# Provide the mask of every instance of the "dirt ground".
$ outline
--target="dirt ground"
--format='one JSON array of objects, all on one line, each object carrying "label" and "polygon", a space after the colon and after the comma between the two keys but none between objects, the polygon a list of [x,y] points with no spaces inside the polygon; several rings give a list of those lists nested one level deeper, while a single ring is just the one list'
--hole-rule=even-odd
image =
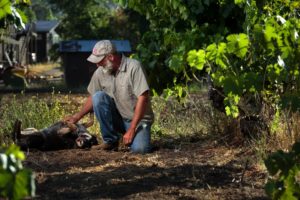
[{"label": "dirt ground", "polygon": [[44,152],[31,150],[25,153],[28,155],[24,166],[31,168],[35,172],[36,178],[36,196],[34,199],[114,199],[135,199],[139,200],[152,199],[179,199],[183,200],[202,199],[213,200],[226,199],[230,200],[237,199],[267,199],[263,189],[267,174],[255,164],[251,164],[251,153],[247,152],[245,147],[241,148],[233,148],[228,146],[217,144],[216,142],[201,139],[189,143],[177,145],[173,142],[161,144],[157,143],[158,149],[152,153],[145,155],[138,155],[123,151],[113,152],[100,151],[95,145],[92,149],[85,150],[79,149]]},{"label": "dirt ground", "polygon": [[[26,152],[26,160],[23,164],[35,172],[36,180],[36,200],[56,200],[63,199],[82,200],[89,199],[93,200],[100,199],[124,199],[143,200],[154,199],[203,200],[258,200],[267,199],[264,191],[264,187],[267,177],[267,173],[255,160],[255,156],[250,147],[245,146],[239,147],[235,145],[226,145],[210,137],[204,138],[191,136],[187,133],[183,139],[160,138],[153,142],[156,149],[153,153],[142,155],[133,154],[122,150],[109,152],[99,150],[98,146],[88,149],[76,149],[44,152],[36,150],[30,150]],[[204,104],[200,98],[195,98],[201,101],[193,106],[199,109],[201,120],[205,120],[205,113],[209,113],[206,109],[202,110]],[[73,95],[71,105],[78,105],[84,95]],[[188,119],[194,118],[196,126],[200,126],[196,120],[197,116],[187,113]],[[169,121],[170,131],[179,121]],[[202,132],[192,126],[192,122],[188,120],[193,132]],[[2,98],[2,103],[9,101],[9,94]],[[177,117],[177,113],[171,113],[175,108],[170,106],[170,115]],[[160,114],[161,120],[171,119],[169,117],[165,118]],[[183,129],[183,133],[189,129]],[[207,123],[212,122],[207,119]],[[30,97],[24,96],[25,99]]]}]

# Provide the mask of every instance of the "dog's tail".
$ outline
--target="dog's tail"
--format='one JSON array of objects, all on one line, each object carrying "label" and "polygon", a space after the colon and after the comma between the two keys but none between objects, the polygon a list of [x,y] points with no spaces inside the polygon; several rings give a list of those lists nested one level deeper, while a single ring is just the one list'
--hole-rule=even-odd
[{"label": "dog's tail", "polygon": [[17,119],[14,124],[12,134],[12,139],[15,144],[17,144],[18,141],[21,137],[21,123],[22,123],[21,121]]}]

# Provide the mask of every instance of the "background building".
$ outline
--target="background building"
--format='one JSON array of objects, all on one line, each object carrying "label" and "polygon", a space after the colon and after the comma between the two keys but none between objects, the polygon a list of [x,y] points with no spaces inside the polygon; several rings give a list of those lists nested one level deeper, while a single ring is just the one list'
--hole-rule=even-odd
[{"label": "background building", "polygon": [[[69,41],[61,41],[59,49],[62,60],[62,63],[64,70],[65,81],[68,86],[75,87],[88,84],[90,79],[96,68],[96,65],[87,61],[88,56],[90,55],[94,46],[98,40],[73,40]],[[130,44],[128,40],[111,40],[115,45],[118,52],[126,54],[130,54],[132,50]]]}]

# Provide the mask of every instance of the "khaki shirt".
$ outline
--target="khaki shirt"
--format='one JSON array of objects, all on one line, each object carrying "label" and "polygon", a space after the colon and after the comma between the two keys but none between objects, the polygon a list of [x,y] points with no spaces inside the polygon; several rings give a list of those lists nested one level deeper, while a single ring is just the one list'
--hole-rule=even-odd
[{"label": "khaki shirt", "polygon": [[[123,118],[131,120],[133,119],[134,112],[138,97],[145,92],[149,90],[149,87],[144,70],[139,61],[133,59],[127,58],[123,54],[119,70],[115,75],[103,72],[102,67],[98,67],[98,68],[94,73],[88,86],[88,92],[92,95],[98,91],[102,91],[106,92],[109,96],[113,98],[115,102],[117,108]],[[144,121],[153,122],[154,116],[152,111],[150,97],[148,102],[144,117],[141,119]]]}]

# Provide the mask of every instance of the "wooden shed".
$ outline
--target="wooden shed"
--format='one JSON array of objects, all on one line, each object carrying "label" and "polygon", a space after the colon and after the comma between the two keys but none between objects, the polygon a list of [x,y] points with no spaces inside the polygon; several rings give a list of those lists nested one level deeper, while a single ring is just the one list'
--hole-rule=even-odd
[{"label": "wooden shed", "polygon": [[31,24],[32,28],[31,27],[33,33],[30,42],[29,46],[29,50],[31,53],[32,58],[32,62],[45,62],[49,61],[49,51],[53,45],[54,44],[59,42],[59,37],[55,30],[59,23],[57,20],[51,20],[49,21],[38,21],[34,22]]},{"label": "wooden shed", "polygon": [[[62,64],[64,69],[64,73],[66,84],[71,87],[75,87],[86,86],[89,82],[92,75],[96,69],[96,65],[87,61],[88,56],[90,55],[94,46],[99,40],[73,40],[69,41],[64,41],[60,42],[60,47],[59,49],[62,61]],[[128,40],[111,40],[115,45],[118,52],[126,54],[130,54],[132,50],[130,44]]]}]

